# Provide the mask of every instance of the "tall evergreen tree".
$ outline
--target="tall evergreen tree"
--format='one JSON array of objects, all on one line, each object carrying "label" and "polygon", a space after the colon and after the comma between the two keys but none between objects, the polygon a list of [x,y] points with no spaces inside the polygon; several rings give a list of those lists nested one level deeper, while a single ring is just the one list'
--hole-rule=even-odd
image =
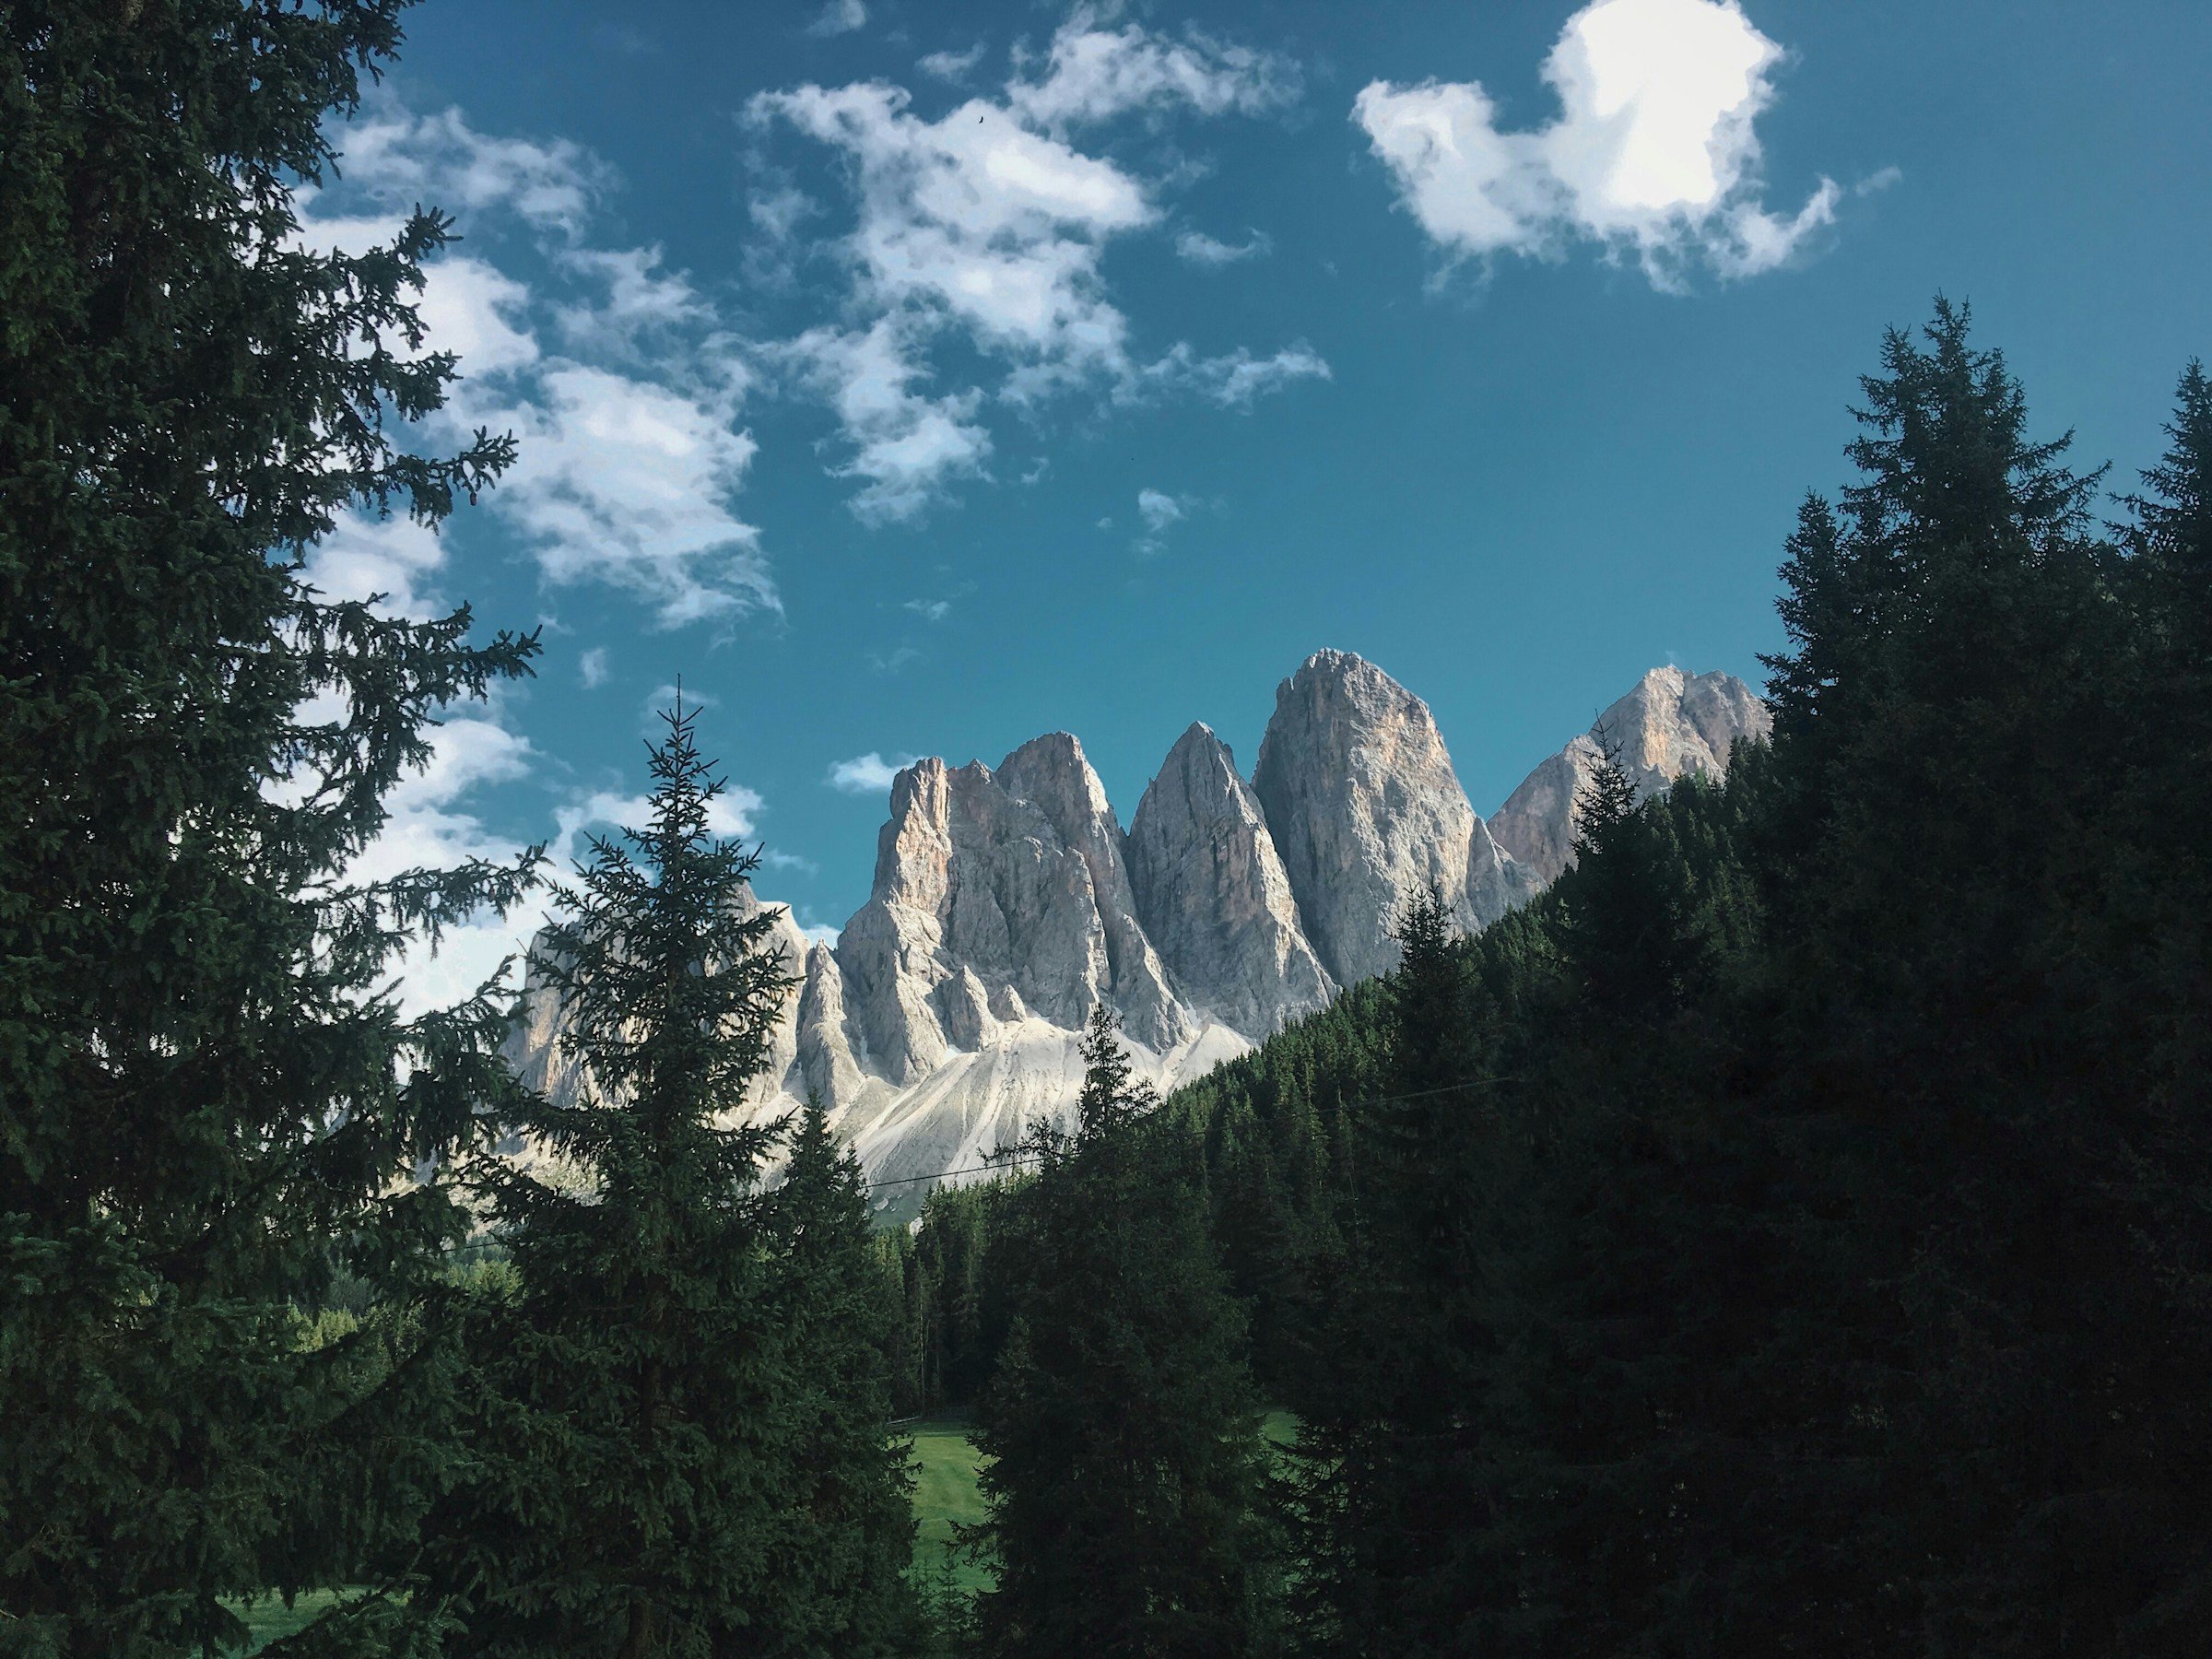
[{"label": "tall evergreen tree", "polygon": [[531,1100],[512,1122],[540,1159],[536,1167],[488,1164],[481,1180],[515,1269],[509,1288],[481,1302],[470,1334],[480,1394],[469,1428],[476,1469],[434,1519],[425,1594],[448,1597],[464,1628],[453,1650],[480,1654],[686,1654],[769,1651],[816,1615],[802,1586],[787,1582],[778,1512],[804,1427],[796,1421],[771,1198],[759,1180],[777,1126],[721,1127],[765,1066],[772,1027],[794,982],[770,942],[775,917],[741,900],[758,855],[709,833],[709,808],[724,786],[696,747],[693,712],[677,706],[650,759],[654,783],[648,823],[616,841],[595,838],[535,962],[559,1000],[585,1084],[572,1104]]},{"label": "tall evergreen tree", "polygon": [[870,1232],[866,1192],[855,1156],[835,1143],[820,1102],[811,1096],[795,1133],[772,1218],[780,1278],[779,1317],[786,1360],[777,1413],[792,1419],[790,1461],[774,1491],[782,1520],[772,1571],[793,1615],[747,1651],[763,1654],[871,1656],[903,1651],[918,1638],[918,1607],[907,1577],[914,1548],[910,1441],[891,1431],[890,1336],[898,1316],[896,1283],[886,1275]]},{"label": "tall evergreen tree", "polygon": [[[347,509],[404,510],[432,525],[501,470],[511,446],[487,437],[443,459],[402,449],[404,424],[438,408],[455,362],[425,344],[412,299],[449,223],[418,211],[391,246],[354,256],[300,248],[291,191],[330,162],[330,126],[397,46],[399,0],[187,0],[109,6],[28,1],[0,10],[0,1649],[53,1653],[172,1654],[237,1641],[242,1628],[218,1598],[342,1583],[383,1537],[404,1532],[441,1450],[419,1395],[431,1366],[383,1367],[370,1331],[312,1333],[307,1318],[342,1268],[371,1275],[396,1295],[461,1226],[441,1191],[400,1180],[414,1161],[456,1144],[500,1081],[489,1005],[409,1022],[381,987],[406,935],[517,895],[525,873],[478,866],[358,888],[342,872],[382,826],[384,793],[429,755],[423,730],[440,706],[526,670],[535,637],[474,642],[467,611],[423,623],[320,599],[301,582],[303,551]],[[324,1621],[324,1652],[404,1642],[406,1608],[375,1597]]]},{"label": "tall evergreen tree", "polygon": [[1022,1189],[1009,1249],[1021,1265],[1013,1331],[981,1406],[976,1432],[989,1514],[979,1541],[996,1551],[998,1580],[980,1608],[987,1649],[1008,1655],[1220,1655],[1269,1652],[1273,1568],[1261,1507],[1264,1450],[1256,1405],[1242,1359],[1243,1319],[1229,1294],[1186,1174],[1148,1163],[1138,1128],[1156,1099],[1135,1076],[1111,1010],[1094,1009],[1082,1050],[1087,1072],[1072,1137],[1040,1128],[1027,1142],[1041,1168]]}]

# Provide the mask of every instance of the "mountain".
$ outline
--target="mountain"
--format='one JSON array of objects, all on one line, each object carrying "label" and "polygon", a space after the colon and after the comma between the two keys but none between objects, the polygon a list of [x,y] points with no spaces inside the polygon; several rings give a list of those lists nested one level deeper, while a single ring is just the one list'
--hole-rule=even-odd
[{"label": "mountain", "polygon": [[[818,1094],[889,1209],[906,1214],[944,1173],[974,1171],[1038,1116],[1065,1117],[1080,1085],[1080,1025],[1099,999],[1119,1009],[1138,1065],[1164,1088],[1196,1076],[1395,962],[1389,918],[1408,893],[1433,886],[1465,929],[1480,928],[1539,891],[1569,861],[1574,795],[1610,741],[1645,794],[1692,770],[1722,774],[1735,740],[1770,729],[1765,707],[1740,679],[1657,668],[1526,780],[1488,825],[1471,807],[1427,704],[1356,654],[1323,650],[1282,683],[1249,781],[1212,729],[1195,723],[1174,744],[1124,832],[1076,736],[1053,732],[1018,747],[995,768],[924,759],[896,775],[869,897],[831,947],[809,942],[779,907],[777,943],[797,984],[765,1075],[739,1114],[773,1115]],[[579,1086],[550,994],[534,982],[508,1054],[527,1082],[563,1097]]]},{"label": "mountain", "polygon": [[1671,665],[1649,670],[1635,688],[1599,714],[1589,729],[1532,771],[1490,820],[1489,830],[1499,845],[1542,886],[1556,878],[1571,861],[1574,830],[1573,806],[1611,745],[1641,799],[1660,791],[1688,772],[1724,776],[1729,752],[1739,738],[1771,736],[1772,724],[1769,709],[1743,681],[1726,674],[1688,675]]}]

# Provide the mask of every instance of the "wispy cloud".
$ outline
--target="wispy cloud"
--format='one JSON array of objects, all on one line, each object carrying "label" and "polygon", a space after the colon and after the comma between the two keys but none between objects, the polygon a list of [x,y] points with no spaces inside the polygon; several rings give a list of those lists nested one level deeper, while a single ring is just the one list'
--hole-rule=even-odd
[{"label": "wispy cloud", "polygon": [[807,25],[805,33],[818,38],[828,38],[855,31],[866,26],[869,13],[864,0],[828,0],[822,8]]},{"label": "wispy cloud", "polygon": [[964,52],[942,51],[927,54],[917,60],[916,67],[924,74],[936,79],[954,84],[962,84],[979,65],[986,51],[986,43],[980,40]]},{"label": "wispy cloud", "polygon": [[1783,266],[1834,219],[1840,187],[1826,178],[1795,212],[1771,213],[1762,204],[1762,150],[1754,124],[1776,98],[1772,77],[1785,53],[1750,22],[1736,0],[1596,0],[1570,18],[1543,68],[1561,112],[1548,125],[1514,132],[1501,127],[1492,98],[1477,82],[1371,83],[1358,94],[1352,115],[1393,175],[1403,204],[1451,259],[1513,253],[1549,256],[1578,239],[1634,257],[1654,286],[1676,289],[1698,265],[1726,277],[1744,277]]},{"label": "wispy cloud", "polygon": [[[386,235],[418,200],[461,211],[470,229],[512,228],[538,244],[546,275],[536,288],[475,252],[453,251],[429,262],[420,305],[432,349],[454,351],[464,372],[439,418],[452,434],[481,427],[517,434],[519,459],[487,501],[491,512],[515,525],[548,582],[611,585],[643,599],[665,628],[781,608],[758,532],[734,506],[757,451],[739,417],[749,377],[711,303],[653,248],[599,244],[592,239],[618,182],[611,168],[574,143],[485,135],[455,110],[418,116],[388,98],[341,135],[342,183],[308,199],[301,238],[312,245],[363,246]],[[436,547],[386,531],[358,530],[321,559],[326,574],[383,575],[397,605],[418,604],[431,589]]]},{"label": "wispy cloud", "polygon": [[587,689],[594,689],[606,684],[609,677],[607,648],[602,646],[589,649],[582,653],[579,659],[579,671],[583,687]]},{"label": "wispy cloud", "polygon": [[933,623],[942,621],[952,608],[950,601],[942,599],[924,599],[915,598],[904,602],[902,608],[917,615]]},{"label": "wispy cloud", "polygon": [[[857,223],[833,245],[851,279],[830,314],[771,354],[796,385],[827,401],[839,416],[846,447],[831,470],[859,483],[851,507],[866,523],[914,519],[962,480],[987,477],[994,446],[987,413],[994,404],[1034,410],[1049,397],[1097,392],[1124,403],[1167,390],[1191,391],[1230,407],[1326,369],[1306,346],[1256,359],[1249,348],[1210,358],[1182,343],[1151,361],[1137,353],[1129,319],[1108,289],[1102,263],[1109,243],[1158,226],[1164,179],[1146,177],[1078,135],[1118,118],[1266,113],[1299,96],[1300,74],[1291,60],[1191,31],[1173,40],[1134,23],[1111,28],[1093,8],[1080,7],[1040,53],[1016,53],[1011,74],[994,95],[971,97],[934,120],[916,113],[908,90],[879,81],[762,92],[747,107],[756,132],[793,131],[835,150],[845,160]],[[947,361],[965,364],[963,382],[947,382]]]},{"label": "wispy cloud", "polygon": [[1186,230],[1178,236],[1175,245],[1176,253],[1185,261],[1206,267],[1218,267],[1266,255],[1272,249],[1272,240],[1263,231],[1253,229],[1241,243],[1228,243],[1198,230]]},{"label": "wispy cloud", "polygon": [[833,763],[828,770],[825,781],[827,786],[844,794],[855,795],[881,794],[889,790],[900,770],[913,763],[918,757],[903,753],[888,760],[874,750],[863,755]]},{"label": "wispy cloud", "polygon": [[1185,519],[1193,502],[1147,486],[1137,493],[1137,509],[1143,533],[1135,544],[1135,550],[1142,557],[1155,557],[1165,549],[1167,533],[1171,527]]}]

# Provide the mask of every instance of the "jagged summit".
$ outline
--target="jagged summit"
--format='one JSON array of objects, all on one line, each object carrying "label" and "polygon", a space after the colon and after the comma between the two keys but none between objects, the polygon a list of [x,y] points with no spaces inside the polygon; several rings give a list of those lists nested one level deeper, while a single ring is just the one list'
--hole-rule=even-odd
[{"label": "jagged summit", "polygon": [[1194,724],[1176,743],[1140,802],[1129,835],[1128,862],[1138,914],[1182,993],[1208,1018],[1248,1036],[1263,1036],[1285,1022],[1324,1006],[1338,989],[1300,929],[1295,897],[1257,796],[1239,773],[1230,748],[1204,724]]},{"label": "jagged summit", "polygon": [[1672,665],[1649,670],[1635,688],[1599,714],[1589,730],[1537,767],[1500,809],[1489,824],[1497,841],[1543,885],[1556,878],[1571,860],[1575,804],[1602,759],[1605,745],[1611,744],[1642,799],[1690,772],[1724,776],[1730,752],[1737,739],[1769,737],[1773,723],[1766,705],[1742,680],[1724,674],[1688,675]]},{"label": "jagged summit", "polygon": [[[735,1115],[777,1113],[817,1093],[875,1180],[896,1181],[971,1168],[1041,1115],[1065,1116],[1079,1088],[1081,1024],[1100,999],[1119,1009],[1140,1066],[1164,1088],[1187,1080],[1396,961],[1389,917],[1410,891],[1435,886],[1465,928],[1479,928],[1539,890],[1568,862],[1575,794],[1601,750],[1586,735],[1539,766],[1488,825],[1471,807],[1423,700],[1357,654],[1324,649],[1283,681],[1250,780],[1211,727],[1195,722],[1175,741],[1124,830],[1075,735],[1052,732],[1018,747],[996,767],[923,759],[895,775],[869,898],[830,947],[807,942],[785,913],[777,941],[800,985],[777,1034],[770,1073]],[[1724,771],[1734,741],[1769,729],[1765,707],[1740,680],[1654,668],[1597,720],[1647,793],[1688,771]],[[509,1053],[527,1080],[560,1095],[577,1086],[548,996],[535,986]],[[926,1182],[888,1190],[917,1202]]]},{"label": "jagged summit", "polygon": [[1397,959],[1389,920],[1408,893],[1433,888],[1441,893],[1464,929],[1481,927],[1530,891],[1512,875],[1466,798],[1427,704],[1378,668],[1354,654],[1333,650],[1317,653],[1277,689],[1276,709],[1263,739],[1253,782],[1298,899],[1301,922],[1322,961],[1341,985],[1384,972]]}]

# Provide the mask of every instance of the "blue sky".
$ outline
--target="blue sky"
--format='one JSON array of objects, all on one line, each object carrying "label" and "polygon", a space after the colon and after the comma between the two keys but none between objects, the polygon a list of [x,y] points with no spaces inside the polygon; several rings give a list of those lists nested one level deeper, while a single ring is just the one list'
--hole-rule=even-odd
[{"label": "blue sky", "polygon": [[[833,927],[865,899],[885,802],[877,761],[926,753],[991,761],[1041,730],[1077,733],[1124,817],[1183,726],[1204,718],[1251,764],[1277,680],[1324,644],[1365,653],[1430,701],[1480,812],[1654,663],[1757,675],[1776,641],[1773,571],[1799,495],[1841,480],[1849,403],[1887,325],[1923,320],[1937,289],[1971,300],[1983,338],[2007,348],[2045,430],[2074,427],[2085,459],[2145,465],[2181,363],[2211,344],[2202,105],[2212,13],[2203,5],[1749,0],[1092,6],[865,0],[786,6],[431,0],[410,14],[403,60],[339,141],[346,176],[307,205],[311,240],[360,241],[417,199],[446,206],[466,238],[433,272],[425,312],[466,373],[453,418],[515,430],[525,459],[506,485],[434,540],[405,526],[347,524],[314,558],[321,582],[423,611],[466,598],[488,625],[546,625],[540,677],[450,724],[371,867],[567,838],[634,809],[651,708],[677,676],[711,704],[701,729],[735,784],[727,823],[768,842],[762,891]],[[466,935],[422,983],[435,993],[474,977],[508,936],[490,926]]]}]

